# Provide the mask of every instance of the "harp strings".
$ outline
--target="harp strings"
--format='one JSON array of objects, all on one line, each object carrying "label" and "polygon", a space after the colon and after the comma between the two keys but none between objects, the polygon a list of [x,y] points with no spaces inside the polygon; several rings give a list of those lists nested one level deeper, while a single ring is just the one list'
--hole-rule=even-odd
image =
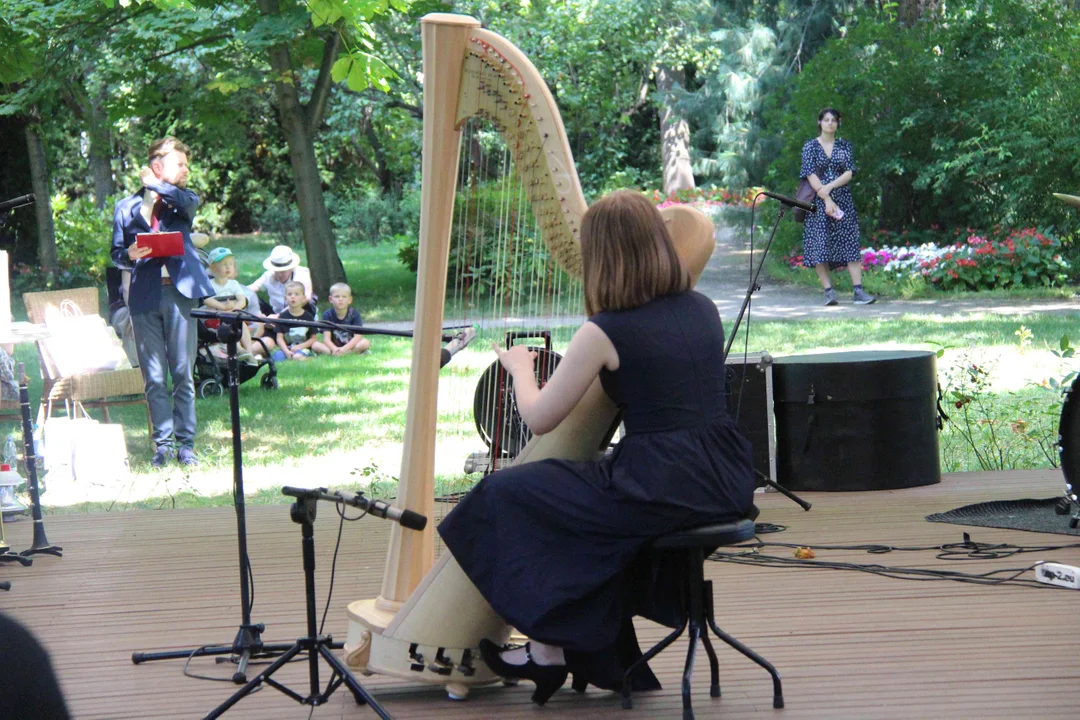
[{"label": "harp strings", "polygon": [[[498,377],[496,358],[490,350],[492,342],[504,347],[509,332],[550,331],[552,351],[561,354],[584,316],[582,284],[564,273],[544,233],[551,224],[549,203],[542,202],[550,180],[537,176],[541,171],[543,147],[526,103],[513,100],[514,83],[503,64],[467,61],[464,80],[478,89],[480,110],[463,125],[450,258],[445,322],[449,325],[472,325],[478,329],[477,338],[440,373],[439,421],[436,464],[437,495],[446,495],[444,488],[466,489],[481,476],[466,477],[464,468],[470,455],[487,455],[487,472],[509,462],[532,436],[517,414],[511,387]],[[550,361],[541,364],[540,382],[545,382],[552,369]],[[543,348],[543,338],[537,337],[519,342]]]}]

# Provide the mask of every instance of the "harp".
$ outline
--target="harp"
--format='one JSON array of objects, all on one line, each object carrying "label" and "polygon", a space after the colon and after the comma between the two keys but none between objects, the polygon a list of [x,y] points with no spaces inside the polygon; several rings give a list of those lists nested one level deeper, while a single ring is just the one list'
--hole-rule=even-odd
[{"label": "harp", "polygon": [[[586,205],[560,116],[551,93],[532,63],[505,38],[485,30],[472,17],[433,13],[422,18],[424,89],[424,116],[420,238],[413,350],[401,474],[396,504],[434,518],[434,467],[439,361],[462,127],[469,116],[482,116],[500,131],[516,166],[546,250],[567,275],[580,277],[581,261],[578,233]],[[345,660],[353,668],[446,687],[453,697],[464,697],[471,686],[498,680],[480,661],[476,648],[481,638],[504,642],[510,632],[447,552],[435,563],[433,522],[421,533],[393,525],[380,597],[350,602]],[[570,415],[553,432],[530,439],[513,460],[515,464],[555,457],[579,460],[596,459],[607,446],[618,424],[618,411],[596,380]],[[681,256],[696,280],[714,247],[711,221],[696,211],[680,206],[665,216]]]}]

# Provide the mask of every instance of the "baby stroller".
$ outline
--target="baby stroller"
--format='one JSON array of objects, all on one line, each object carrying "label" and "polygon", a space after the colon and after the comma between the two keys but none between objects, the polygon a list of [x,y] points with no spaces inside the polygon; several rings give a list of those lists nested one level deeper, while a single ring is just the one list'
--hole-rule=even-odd
[{"label": "baby stroller", "polygon": [[[219,397],[223,395],[227,381],[226,357],[215,330],[208,327],[205,320],[199,320],[197,347],[193,374],[198,397],[203,398]],[[268,369],[260,381],[261,387],[268,390],[275,390],[279,387],[275,363],[271,356],[264,338],[253,338],[253,341],[262,344],[267,351],[263,356],[256,358],[257,363],[238,361],[239,380],[241,384],[255,377],[265,365]]]},{"label": "baby stroller", "polygon": [[[197,396],[201,398],[221,397],[224,393],[227,382],[227,360],[223,346],[218,339],[216,331],[217,322],[200,319],[197,328],[197,347],[193,374]],[[239,380],[241,384],[256,376],[264,365],[269,369],[262,377],[260,383],[264,389],[275,390],[279,387],[275,364],[270,355],[270,349],[265,342],[266,338],[252,338],[263,346],[265,352],[255,363],[243,361],[238,362]],[[209,265],[206,253],[200,248],[196,252],[205,269]]]}]

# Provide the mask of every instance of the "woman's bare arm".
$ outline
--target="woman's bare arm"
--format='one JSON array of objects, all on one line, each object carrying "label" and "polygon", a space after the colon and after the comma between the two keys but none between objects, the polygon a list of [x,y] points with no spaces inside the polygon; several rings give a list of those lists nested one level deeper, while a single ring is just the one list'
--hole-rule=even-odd
[{"label": "woman's bare arm", "polygon": [[496,349],[503,364],[513,376],[518,409],[522,419],[534,434],[541,435],[551,431],[570,413],[603,368],[613,370],[618,368],[618,356],[613,344],[600,327],[587,321],[575,334],[556,370],[543,389],[538,388],[533,371],[533,354],[523,346],[516,346],[508,351]]}]

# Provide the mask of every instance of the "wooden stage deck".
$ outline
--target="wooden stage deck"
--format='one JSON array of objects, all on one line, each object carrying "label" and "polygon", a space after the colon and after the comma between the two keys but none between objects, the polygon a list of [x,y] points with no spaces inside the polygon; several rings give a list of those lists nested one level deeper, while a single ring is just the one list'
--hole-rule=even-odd
[{"label": "wooden stage deck", "polygon": [[[707,573],[715,580],[718,624],[774,662],[783,677],[787,708],[773,710],[768,675],[720,643],[722,699],[709,698],[707,660],[699,651],[693,696],[698,718],[1034,718],[1076,718],[1080,675],[1080,594],[1066,590],[899,580],[852,572],[751,567],[708,562]],[[70,708],[77,718],[200,718],[234,691],[234,685],[184,678],[181,660],[132,666],[131,651],[230,642],[240,618],[233,509],[212,509],[48,517],[48,539],[66,549],[62,559],[39,555],[31,568],[0,564],[0,578],[13,581],[12,591],[0,594],[0,608],[27,624],[49,648]],[[1060,471],[952,475],[936,486],[892,492],[805,495],[815,506],[808,514],[780,495],[759,496],[760,521],[786,525],[789,530],[763,539],[809,545],[883,543],[908,546],[958,542],[967,530],[976,541],[1068,546],[1077,538],[924,522],[925,515],[982,500],[1051,497],[1063,489]],[[622,711],[616,694],[591,690],[582,697],[565,687],[541,710],[530,703],[531,684],[475,690],[466,702],[451,702],[439,691],[376,677],[360,679],[396,718],[680,718],[679,676],[684,659],[685,641],[653,661],[665,690],[637,696],[635,710]],[[300,533],[284,505],[249,508],[250,547],[255,579],[254,621],[267,624],[266,641],[291,641],[303,632],[304,618]],[[376,518],[345,525],[327,630],[344,639],[346,602],[378,594],[389,524]],[[1001,567],[1024,567],[1044,558],[1080,565],[1080,548],[988,561],[943,562],[932,551],[875,555],[851,551],[818,551],[819,559],[980,572]],[[309,709],[266,687],[228,711],[228,718],[306,718]],[[321,505],[316,530],[320,608],[325,598],[338,519],[330,505]],[[327,705],[313,711],[316,718],[372,718],[341,688]],[[30,521],[9,524],[8,540],[16,550],[30,545]],[[306,689],[306,664],[297,662],[274,677]],[[193,671],[227,678],[229,668],[204,659],[192,663]],[[643,622],[639,631],[644,645],[658,639],[662,629]],[[31,717],[15,708],[2,708],[3,717]]]}]

